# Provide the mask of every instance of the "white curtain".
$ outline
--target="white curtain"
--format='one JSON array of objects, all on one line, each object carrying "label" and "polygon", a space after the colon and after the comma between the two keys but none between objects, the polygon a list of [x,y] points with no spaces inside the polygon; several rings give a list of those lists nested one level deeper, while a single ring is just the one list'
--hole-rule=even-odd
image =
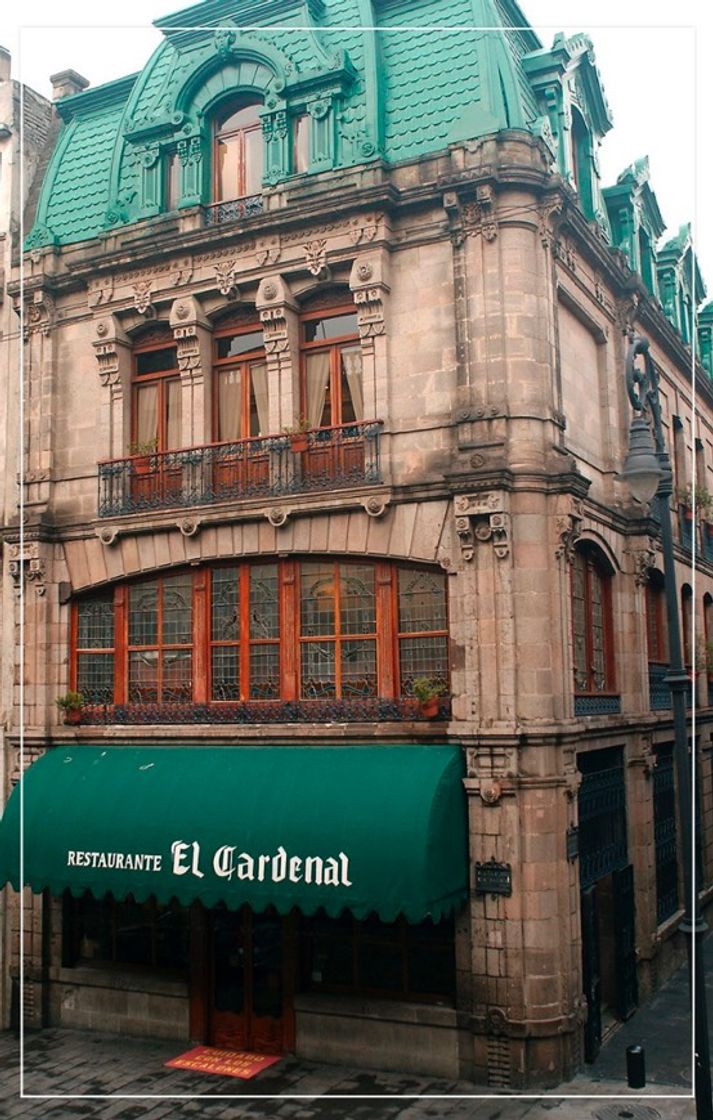
[{"label": "white curtain", "polygon": [[241,439],[241,378],[239,369],[229,369],[218,372],[218,440],[225,442],[233,442]]},{"label": "white curtain", "polygon": [[269,410],[267,368],[266,363],[253,363],[250,368],[253,395],[257,412],[259,429],[257,435],[265,437],[269,432]]},{"label": "white curtain", "polygon": [[157,387],[155,384],[143,386],[137,389],[137,408],[136,437],[133,450],[145,453],[156,448],[158,412],[157,408],[158,400]]},{"label": "white curtain", "polygon": [[361,349],[342,349],[341,354],[342,366],[351,397],[355,418],[358,422],[364,419],[364,402],[363,391],[362,358]]},{"label": "white curtain", "polygon": [[330,368],[330,357],[328,353],[307,354],[305,364],[307,421],[310,428],[316,428],[321,426],[323,418],[326,396],[329,383]]},{"label": "white curtain", "polygon": [[175,449],[182,446],[182,435],[181,384],[179,379],[166,382],[166,406],[167,410],[166,433],[166,450]]}]

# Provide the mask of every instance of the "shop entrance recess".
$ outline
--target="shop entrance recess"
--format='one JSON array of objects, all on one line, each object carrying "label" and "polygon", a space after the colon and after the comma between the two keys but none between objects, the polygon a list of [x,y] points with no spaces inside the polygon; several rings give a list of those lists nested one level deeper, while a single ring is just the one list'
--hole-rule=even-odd
[{"label": "shop entrance recess", "polygon": [[220,907],[201,913],[199,906],[194,909],[191,1011],[191,1037],[220,1048],[276,1053],[292,1049],[294,1044],[294,1023],[293,1004],[295,953],[294,946],[294,920],[292,916],[282,917],[272,910],[257,915],[246,906],[236,911]]},{"label": "shop entrance recess", "polygon": [[622,749],[609,749],[581,755],[578,760],[582,781],[579,794],[579,838],[583,988],[588,1010],[584,1041],[585,1060],[592,1061],[597,1057],[607,1025],[615,1019],[628,1019],[638,1004],[635,932],[635,905],[633,866],[628,863],[626,828],[626,795]]}]

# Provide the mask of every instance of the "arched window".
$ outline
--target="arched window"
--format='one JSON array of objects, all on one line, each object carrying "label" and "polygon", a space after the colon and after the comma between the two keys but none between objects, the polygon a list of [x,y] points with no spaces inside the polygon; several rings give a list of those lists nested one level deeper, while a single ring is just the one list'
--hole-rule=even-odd
[{"label": "arched window", "polygon": [[681,630],[682,656],[685,667],[689,669],[693,667],[693,605],[694,601],[692,589],[689,584],[684,584],[681,589]]},{"label": "arched window", "polygon": [[589,131],[580,112],[576,108],[572,108],[571,141],[572,168],[575,187],[578,193],[582,210],[587,218],[594,218],[592,186],[592,143]]},{"label": "arched window", "polygon": [[115,706],[121,706],[121,719],[130,722],[279,722],[332,716],[344,719],[414,718],[420,711],[415,697],[424,681],[439,700],[441,717],[446,715],[449,683],[446,583],[444,572],[383,562],[307,558],[301,561],[237,562],[137,580],[79,598],[73,605],[71,684],[84,697],[86,723],[113,721]]},{"label": "arched window", "polygon": [[598,549],[586,543],[576,550],[572,570],[572,608],[574,671],[575,694],[612,694],[615,690],[611,580],[611,572]]},{"label": "arched window", "polygon": [[647,647],[649,663],[668,665],[669,659],[665,591],[664,578],[662,573],[652,569],[649,573],[649,578],[645,588],[646,600]]},{"label": "arched window", "polygon": [[229,201],[257,194],[261,191],[263,171],[263,143],[261,118],[259,114],[262,102],[244,99],[237,102],[231,102],[214,120],[213,198],[215,202]]}]

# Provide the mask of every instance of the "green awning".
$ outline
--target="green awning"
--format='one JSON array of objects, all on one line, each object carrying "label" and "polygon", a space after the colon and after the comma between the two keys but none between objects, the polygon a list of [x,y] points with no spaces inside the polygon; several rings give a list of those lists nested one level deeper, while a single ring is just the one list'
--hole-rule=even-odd
[{"label": "green awning", "polygon": [[[24,775],[24,882],[36,891],[106,894],[142,901],[152,895],[163,904],[174,898],[186,905],[199,898],[207,907],[222,902],[234,909],[246,902],[258,912],[271,905],[284,914],[294,907],[309,915],[322,906],[331,917],[347,909],[360,919],[374,910],[384,922],[403,914],[411,922],[446,916],[465,901],[467,890],[467,836],[462,753],[452,746],[375,746],[364,747],[54,747],[32,765]],[[19,887],[20,786],[11,795],[0,825],[0,881]]]}]

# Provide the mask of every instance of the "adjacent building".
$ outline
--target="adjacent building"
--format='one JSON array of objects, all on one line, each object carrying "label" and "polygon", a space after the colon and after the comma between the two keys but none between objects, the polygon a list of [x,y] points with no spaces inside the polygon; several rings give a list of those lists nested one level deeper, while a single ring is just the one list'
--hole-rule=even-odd
[{"label": "adjacent building", "polygon": [[[611,1023],[629,1016],[681,959],[681,880],[661,559],[654,517],[634,503],[620,477],[630,418],[623,373],[629,332],[647,335],[661,380],[665,426],[676,477],[677,557],[686,657],[695,686],[700,889],[713,882],[713,803],[707,636],[713,640],[713,401],[710,313],[686,228],[667,241],[645,159],[633,162],[610,188],[600,183],[596,150],[612,123],[590,40],[584,34],[543,47],[514,1],[208,0],[157,22],[163,40],[141,72],[93,89],[71,70],[56,76],[58,133],[25,243],[24,284],[10,283],[24,322],[24,545],[12,503],[4,510],[4,632],[19,641],[18,588],[24,588],[24,710],[8,703],[4,774],[9,787],[19,778],[19,721],[25,720],[25,1009],[30,1022],[156,1035],[474,1080],[496,1087],[554,1086],[592,1057]],[[19,894],[5,890],[7,985],[18,980]],[[4,876],[17,888],[18,791],[3,818]],[[10,429],[20,414],[12,379],[7,390]]]}]

